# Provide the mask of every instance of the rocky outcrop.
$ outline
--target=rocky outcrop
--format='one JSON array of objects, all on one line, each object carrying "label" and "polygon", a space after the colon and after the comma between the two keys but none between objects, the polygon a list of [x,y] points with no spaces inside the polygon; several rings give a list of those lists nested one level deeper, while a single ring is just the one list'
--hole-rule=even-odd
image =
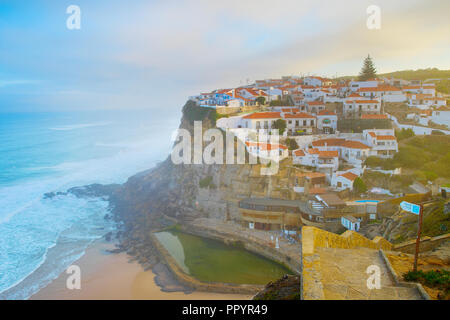
[{"label": "rocky outcrop", "polygon": [[285,275],[280,279],[274,282],[268,283],[264,289],[254,296],[253,300],[300,300],[300,276],[289,275]]}]

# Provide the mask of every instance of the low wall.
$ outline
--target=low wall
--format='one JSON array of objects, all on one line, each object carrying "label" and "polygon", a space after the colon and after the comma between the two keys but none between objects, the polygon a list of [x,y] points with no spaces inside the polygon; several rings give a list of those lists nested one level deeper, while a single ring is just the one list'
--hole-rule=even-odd
[{"label": "low wall", "polygon": [[300,274],[301,267],[300,266],[300,262],[274,248],[269,247],[265,245],[260,244],[248,238],[239,236],[222,233],[216,230],[198,226],[196,225],[187,225],[189,226],[182,225],[182,231],[187,233],[217,240],[222,241],[226,243],[231,243],[239,241],[243,245],[245,249],[252,252],[263,256],[271,260],[273,260],[285,266],[295,273]]},{"label": "low wall", "polygon": [[383,238],[381,237],[376,237],[372,240],[370,240],[361,235],[356,232],[348,230],[341,235],[335,234],[318,228],[307,226],[302,227],[302,250],[303,254],[314,254],[314,248],[317,247],[350,249],[360,247],[375,249],[392,250],[392,244]]},{"label": "low wall", "polygon": [[[443,235],[434,237],[426,237],[428,236],[421,237],[420,244],[420,252],[430,251],[436,248],[445,242],[450,241],[450,233],[448,233]],[[408,241],[393,246],[392,250],[411,254],[415,254],[415,249],[416,239]]]},{"label": "low wall", "polygon": [[171,255],[153,234],[150,235],[151,239],[160,256],[172,272],[179,282],[186,286],[194,289],[200,291],[223,293],[248,294],[255,294],[263,289],[265,287],[262,285],[232,284],[215,282],[204,282],[200,281],[185,273]]},{"label": "low wall", "polygon": [[216,107],[216,112],[219,114],[226,114],[224,115],[236,113],[240,112],[241,108],[239,107]]}]

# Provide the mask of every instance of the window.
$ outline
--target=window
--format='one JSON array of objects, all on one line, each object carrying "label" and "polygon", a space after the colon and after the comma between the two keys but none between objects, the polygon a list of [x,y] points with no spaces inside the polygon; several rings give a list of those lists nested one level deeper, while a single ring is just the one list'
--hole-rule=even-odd
[{"label": "window", "polygon": [[311,120],[310,122],[312,127],[313,125],[314,127],[314,120]]},{"label": "window", "polygon": [[303,126],[306,126],[307,125],[307,121],[305,120],[303,120]]}]

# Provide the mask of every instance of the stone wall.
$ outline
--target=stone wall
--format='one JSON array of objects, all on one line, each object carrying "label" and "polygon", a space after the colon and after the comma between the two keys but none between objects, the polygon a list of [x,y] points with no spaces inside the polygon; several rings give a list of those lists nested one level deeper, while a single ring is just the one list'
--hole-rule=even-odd
[{"label": "stone wall", "polygon": [[161,258],[168,267],[179,282],[188,287],[200,291],[223,293],[246,294],[255,294],[260,291],[265,287],[261,285],[233,284],[214,282],[204,282],[200,281],[185,273],[171,255],[158,240],[153,234],[150,237]]},{"label": "stone wall", "polygon": [[[450,233],[434,237],[426,237],[428,236],[421,237],[420,244],[420,252],[430,251],[436,248],[446,241],[450,241]],[[408,241],[393,246],[392,250],[396,251],[400,251],[405,253],[414,254],[415,250],[416,239]]]},{"label": "stone wall", "polygon": [[307,226],[302,227],[302,246],[303,254],[314,254],[314,247],[335,248],[350,249],[360,247],[375,249],[392,250],[392,244],[383,238],[381,237],[376,237],[372,240],[370,240],[361,235],[356,232],[348,230],[341,235],[335,234],[318,228]]}]

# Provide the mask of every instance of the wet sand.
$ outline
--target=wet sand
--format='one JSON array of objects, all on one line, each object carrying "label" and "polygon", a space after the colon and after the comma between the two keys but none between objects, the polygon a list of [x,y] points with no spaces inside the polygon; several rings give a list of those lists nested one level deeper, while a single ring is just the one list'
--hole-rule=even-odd
[{"label": "wet sand", "polygon": [[114,248],[112,245],[104,242],[97,242],[91,246],[81,258],[72,264],[79,266],[81,270],[81,290],[74,289],[72,290],[67,289],[66,284],[67,279],[70,275],[64,272],[60,276],[47,286],[31,297],[32,300],[67,300],[71,299],[80,300],[247,300],[253,297],[249,295],[212,293],[195,291],[187,294],[183,292],[163,292],[159,286],[155,283],[155,274],[151,270],[146,271],[136,262],[129,262],[129,257],[126,253],[112,254],[106,253],[105,250]]}]

